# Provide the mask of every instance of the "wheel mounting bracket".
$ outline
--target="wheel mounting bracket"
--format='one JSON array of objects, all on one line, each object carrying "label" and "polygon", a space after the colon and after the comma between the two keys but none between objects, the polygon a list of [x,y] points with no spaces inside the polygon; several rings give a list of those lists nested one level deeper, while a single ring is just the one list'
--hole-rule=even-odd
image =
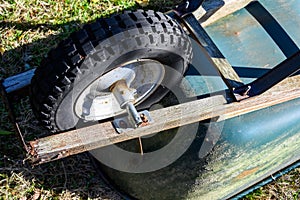
[{"label": "wheel mounting bracket", "polygon": [[145,111],[138,112],[138,113],[141,118],[143,122],[137,127],[134,121],[129,115],[115,119],[113,122],[113,124],[115,128],[118,133],[123,133],[133,129],[146,126],[153,123],[154,122],[150,114],[147,110],[143,110]]}]

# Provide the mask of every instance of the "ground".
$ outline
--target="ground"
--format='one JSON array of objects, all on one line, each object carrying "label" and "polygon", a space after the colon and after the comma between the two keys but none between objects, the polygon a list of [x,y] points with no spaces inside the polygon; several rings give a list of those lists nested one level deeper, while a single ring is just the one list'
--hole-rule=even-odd
[{"label": "ground", "polygon": [[[163,11],[172,7],[177,2],[167,0],[153,1],[139,0],[139,5],[133,0],[83,0],[79,1],[63,0],[56,1],[52,0],[1,0],[0,7],[0,78],[4,78],[22,71],[36,67],[49,50],[55,46],[58,42],[68,37],[70,33],[78,29],[85,23],[92,21],[96,18],[106,16],[127,9],[135,9],[143,6]],[[122,199],[119,195],[107,186],[99,176],[92,164],[88,154],[82,154],[48,164],[32,167],[23,160],[26,156],[13,132],[6,112],[2,102],[0,100],[0,199],[96,199]],[[300,169],[295,169],[287,175],[262,188],[248,195],[245,199],[298,199],[300,176]],[[15,108],[21,128],[27,140],[31,140],[45,132],[38,124],[31,111],[28,97],[15,104]]]}]

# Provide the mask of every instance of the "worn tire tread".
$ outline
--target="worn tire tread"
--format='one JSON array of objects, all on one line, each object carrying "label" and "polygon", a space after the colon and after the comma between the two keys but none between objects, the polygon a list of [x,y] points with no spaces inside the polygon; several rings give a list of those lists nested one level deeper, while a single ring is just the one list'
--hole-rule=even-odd
[{"label": "worn tire tread", "polygon": [[[149,28],[156,33],[161,33],[161,40],[165,40],[164,33],[170,35],[169,39],[169,43],[175,45],[180,44],[184,55],[190,55],[186,59],[187,63],[191,59],[192,53],[188,37],[180,26],[169,17],[159,12],[139,10],[135,11],[127,11],[119,15],[112,16],[108,18],[101,18],[90,24],[85,25],[81,30],[71,34],[69,38],[59,43],[56,48],[52,49],[36,70],[31,82],[31,102],[33,111],[35,115],[39,120],[41,124],[52,132],[62,131],[55,125],[55,110],[59,105],[65,93],[71,90],[75,77],[87,70],[81,65],[85,57],[95,52],[95,47],[104,40],[114,35],[124,32],[124,34],[134,34],[127,30],[137,28],[141,31],[147,32]],[[155,41],[151,37],[151,33],[146,33],[150,43]],[[136,37],[136,45],[139,46],[143,45],[140,39]],[[175,36],[181,41],[174,41]]]}]

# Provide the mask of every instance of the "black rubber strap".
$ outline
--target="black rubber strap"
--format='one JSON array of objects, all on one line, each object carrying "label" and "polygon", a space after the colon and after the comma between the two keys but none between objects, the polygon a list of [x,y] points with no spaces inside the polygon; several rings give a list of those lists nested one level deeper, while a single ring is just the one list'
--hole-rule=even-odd
[{"label": "black rubber strap", "polygon": [[262,4],[257,1],[253,1],[245,7],[248,12],[256,19],[279,47],[283,53],[287,58],[299,51],[299,49],[292,39],[291,38],[283,28],[269,12],[264,8]]}]

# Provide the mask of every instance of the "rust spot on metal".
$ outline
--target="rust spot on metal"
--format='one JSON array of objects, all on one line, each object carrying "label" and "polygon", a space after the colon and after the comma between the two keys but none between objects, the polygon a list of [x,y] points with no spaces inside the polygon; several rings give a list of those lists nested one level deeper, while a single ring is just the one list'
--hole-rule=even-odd
[{"label": "rust spot on metal", "polygon": [[30,148],[29,154],[33,156],[36,155],[36,149],[38,146],[38,142],[40,141],[36,140],[35,141],[31,141],[29,142]]},{"label": "rust spot on metal", "polygon": [[142,113],[140,116],[143,122],[146,123],[148,122],[148,119],[146,115]]},{"label": "rust spot on metal", "polygon": [[138,127],[143,127],[149,125],[149,121],[146,115],[142,113],[141,115],[140,113],[141,120],[142,118],[142,124]]},{"label": "rust spot on metal", "polygon": [[257,167],[247,170],[244,171],[239,174],[236,178],[237,179],[242,179],[248,176],[253,174],[258,171],[259,167]]}]

